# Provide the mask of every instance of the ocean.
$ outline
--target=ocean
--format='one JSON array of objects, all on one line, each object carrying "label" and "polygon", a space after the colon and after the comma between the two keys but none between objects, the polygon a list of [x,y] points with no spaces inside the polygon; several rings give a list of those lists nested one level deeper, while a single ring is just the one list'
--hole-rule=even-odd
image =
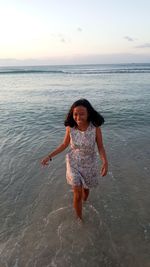
[{"label": "ocean", "polygon": [[[0,67],[0,186],[0,267],[123,267],[150,267],[150,154],[150,64],[112,64],[108,65],[88,65],[54,66]],[[66,183],[65,172],[65,155],[67,150],[60,154],[45,168],[41,167],[40,160],[58,145],[63,139],[65,132],[64,119],[72,103],[80,98],[85,98],[105,117],[105,123],[102,127],[103,139],[109,163],[109,170],[107,176],[99,178],[99,186],[90,192],[89,200],[83,205],[83,213],[84,223],[80,224],[76,219],[72,204],[72,188]]]}]

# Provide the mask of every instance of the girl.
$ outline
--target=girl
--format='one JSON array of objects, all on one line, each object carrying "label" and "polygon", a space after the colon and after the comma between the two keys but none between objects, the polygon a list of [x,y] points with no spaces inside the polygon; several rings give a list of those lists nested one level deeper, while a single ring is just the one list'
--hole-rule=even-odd
[{"label": "girl", "polygon": [[53,157],[67,148],[70,143],[71,148],[70,152],[66,156],[66,174],[67,182],[72,185],[74,194],[73,201],[74,207],[77,215],[82,221],[82,200],[85,201],[87,200],[89,193],[89,188],[94,187],[98,185],[99,169],[96,156],[95,145],[97,143],[98,150],[102,161],[101,174],[103,176],[107,175],[108,165],[107,158],[103,144],[101,131],[100,126],[104,123],[104,119],[91,105],[88,100],[84,99],[79,99],[72,105],[65,120],[64,124],[66,127],[66,132],[63,143],[61,144],[45,158],[40,162],[44,165],[48,165],[49,160],[52,160]]}]

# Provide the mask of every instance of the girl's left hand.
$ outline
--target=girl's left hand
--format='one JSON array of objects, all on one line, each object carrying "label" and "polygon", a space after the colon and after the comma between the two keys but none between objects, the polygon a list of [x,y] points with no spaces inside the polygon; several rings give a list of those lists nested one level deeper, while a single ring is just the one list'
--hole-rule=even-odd
[{"label": "girl's left hand", "polygon": [[105,162],[102,164],[101,171],[101,176],[105,176],[107,174],[108,170],[108,164],[109,163]]},{"label": "girl's left hand", "polygon": [[50,160],[48,156],[46,157],[45,158],[41,160],[41,164],[44,166],[47,166],[49,162],[49,160]]}]

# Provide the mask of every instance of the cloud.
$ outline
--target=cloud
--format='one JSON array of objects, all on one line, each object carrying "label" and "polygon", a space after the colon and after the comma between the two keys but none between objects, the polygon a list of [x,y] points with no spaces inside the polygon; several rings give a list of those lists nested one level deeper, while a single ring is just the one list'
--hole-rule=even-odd
[{"label": "cloud", "polygon": [[51,34],[50,36],[55,40],[58,42],[65,43],[69,42],[69,38],[67,38],[64,34],[60,33],[56,34]]},{"label": "cloud", "polygon": [[137,48],[150,48],[150,43],[144,43],[144,44],[136,46],[134,47]]},{"label": "cloud", "polygon": [[59,40],[63,43],[65,43],[67,41],[63,38],[62,38]]},{"label": "cloud", "polygon": [[82,28],[78,27],[77,30],[78,32],[82,32]]},{"label": "cloud", "polygon": [[58,40],[62,43],[66,43],[70,41],[65,37],[65,35],[60,33],[60,34],[57,35]]},{"label": "cloud", "polygon": [[124,39],[129,40],[127,41],[132,42],[136,40],[134,39],[133,38],[129,36],[125,36]]}]

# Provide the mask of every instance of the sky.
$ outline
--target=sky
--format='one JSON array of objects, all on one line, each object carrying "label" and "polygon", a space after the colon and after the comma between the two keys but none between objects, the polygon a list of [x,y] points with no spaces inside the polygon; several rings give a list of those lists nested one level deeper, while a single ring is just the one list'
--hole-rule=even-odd
[{"label": "sky", "polygon": [[91,63],[95,64],[106,63],[150,63],[150,0],[0,0],[0,66],[7,65],[21,65],[74,64],[86,64]]}]

